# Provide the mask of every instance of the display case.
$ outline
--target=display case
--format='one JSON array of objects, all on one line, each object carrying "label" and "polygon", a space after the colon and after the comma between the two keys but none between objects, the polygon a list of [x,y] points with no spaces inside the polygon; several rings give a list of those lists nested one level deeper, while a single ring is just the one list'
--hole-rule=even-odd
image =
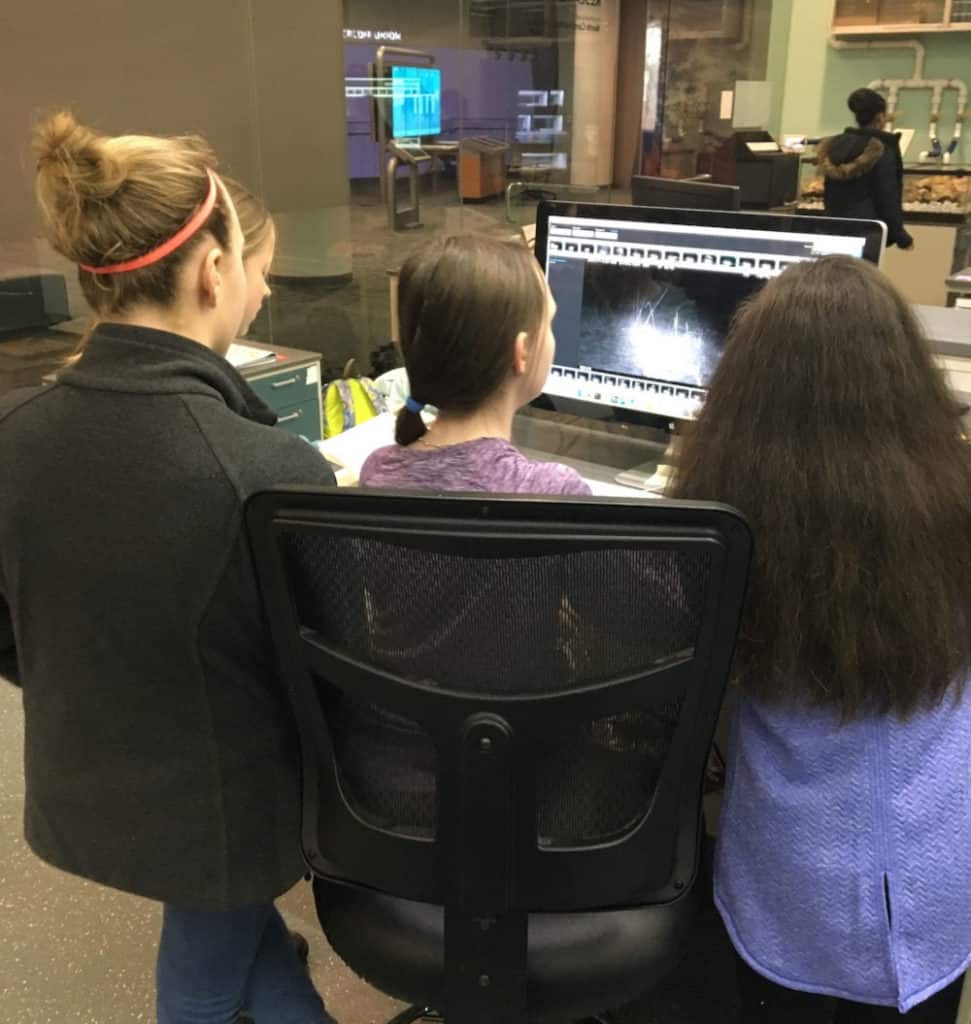
[{"label": "display case", "polygon": [[[971,216],[971,165],[953,165],[947,166],[916,164],[905,166],[904,172],[903,209],[907,223],[958,223]],[[807,164],[812,173],[804,177],[798,209],[804,212],[823,212],[823,178],[816,175],[814,166]]]},{"label": "display case", "polygon": [[874,34],[911,31],[918,32],[931,32],[971,30],[971,3],[966,0],[836,0],[832,26],[835,35]]},{"label": "display case", "polygon": [[[947,300],[947,278],[971,262],[971,166],[914,164],[904,168],[903,208],[905,225],[914,242],[913,249],[888,248],[882,262],[883,269],[909,302],[924,305],[944,305]],[[824,181],[817,174],[814,157],[805,162],[801,199],[797,205],[798,212],[822,214]]]}]

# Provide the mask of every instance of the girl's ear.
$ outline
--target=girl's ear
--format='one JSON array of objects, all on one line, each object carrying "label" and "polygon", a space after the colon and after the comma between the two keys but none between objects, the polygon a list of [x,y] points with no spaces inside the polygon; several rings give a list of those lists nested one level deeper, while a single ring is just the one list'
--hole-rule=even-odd
[{"label": "girl's ear", "polygon": [[199,293],[203,302],[212,307],[218,304],[222,286],[221,264],[222,252],[220,248],[214,247],[207,250],[199,264],[198,273],[198,281]]},{"label": "girl's ear", "polygon": [[513,361],[513,372],[518,376],[522,376],[527,372],[530,343],[530,339],[527,332],[520,332],[515,339]]}]

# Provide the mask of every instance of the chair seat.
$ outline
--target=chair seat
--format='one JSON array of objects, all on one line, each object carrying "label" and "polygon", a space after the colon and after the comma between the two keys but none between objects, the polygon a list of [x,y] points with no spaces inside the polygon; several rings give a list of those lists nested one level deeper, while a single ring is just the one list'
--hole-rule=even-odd
[{"label": "chair seat", "polygon": [[[675,966],[700,903],[703,886],[697,883],[676,901],[668,904],[605,911],[530,914],[528,925],[527,1001],[531,1019],[568,1022],[622,1005],[653,987]],[[384,993],[409,1003],[442,1007],[444,984],[444,909],[440,906],[406,900],[324,878],[316,878],[314,888],[318,917],[332,947],[355,972]]]}]

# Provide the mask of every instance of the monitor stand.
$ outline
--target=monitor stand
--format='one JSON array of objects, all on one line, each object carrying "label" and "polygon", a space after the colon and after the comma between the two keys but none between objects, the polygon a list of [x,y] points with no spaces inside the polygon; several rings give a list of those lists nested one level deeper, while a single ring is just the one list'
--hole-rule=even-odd
[{"label": "monitor stand", "polygon": [[617,473],[614,480],[620,485],[643,490],[658,494],[664,494],[674,475],[675,442],[673,437],[661,459],[648,461]]},{"label": "monitor stand", "polygon": [[[384,180],[389,226],[393,231],[422,228],[420,214],[419,183],[419,167],[433,158],[419,147],[406,145],[401,142],[392,140],[386,143]],[[400,164],[406,166],[408,172],[409,206],[399,207],[397,193],[397,171]]]}]

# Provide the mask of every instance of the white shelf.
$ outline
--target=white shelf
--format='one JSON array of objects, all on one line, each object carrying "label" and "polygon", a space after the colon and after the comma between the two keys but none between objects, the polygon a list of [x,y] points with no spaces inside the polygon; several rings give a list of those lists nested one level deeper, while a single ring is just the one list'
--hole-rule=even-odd
[{"label": "white shelf", "polygon": [[835,37],[868,37],[886,35],[905,35],[936,34],[954,32],[966,32],[971,31],[971,22],[963,22],[950,24],[934,23],[847,25],[833,25],[831,34]]}]

